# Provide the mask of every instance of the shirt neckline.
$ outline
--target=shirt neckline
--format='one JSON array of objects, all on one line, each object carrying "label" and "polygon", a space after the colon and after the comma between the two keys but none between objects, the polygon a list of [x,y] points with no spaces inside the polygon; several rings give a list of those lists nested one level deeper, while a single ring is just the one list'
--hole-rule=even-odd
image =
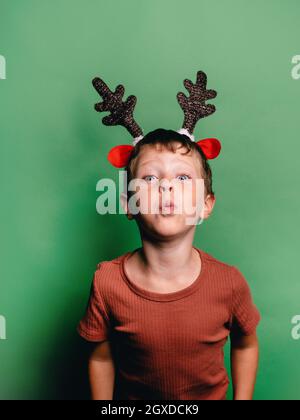
[{"label": "shirt neckline", "polygon": [[200,249],[194,246],[192,247],[198,252],[201,263],[201,270],[198,276],[194,282],[190,285],[185,288],[179,290],[174,292],[168,293],[160,293],[152,291],[147,290],[139,286],[135,283],[130,280],[126,272],[125,267],[125,263],[130,256],[140,248],[136,248],[134,251],[130,251],[124,254],[120,262],[120,268],[121,274],[123,278],[132,291],[141,296],[147,299],[157,301],[166,302],[181,299],[195,292],[202,283],[206,273],[207,267],[207,263],[205,253]]}]

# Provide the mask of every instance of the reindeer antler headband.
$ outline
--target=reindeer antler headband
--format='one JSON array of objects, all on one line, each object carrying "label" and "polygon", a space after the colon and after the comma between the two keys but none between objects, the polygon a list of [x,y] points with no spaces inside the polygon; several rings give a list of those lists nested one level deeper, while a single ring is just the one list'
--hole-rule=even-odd
[{"label": "reindeer antler headband", "polygon": [[[111,164],[118,168],[126,167],[132,151],[137,143],[144,138],[143,132],[141,128],[134,119],[133,113],[137,100],[136,96],[130,95],[124,103],[123,100],[125,89],[123,85],[118,85],[114,93],[111,91],[102,79],[96,77],[92,82],[94,87],[102,98],[103,102],[95,104],[95,110],[99,112],[106,112],[110,111],[110,115],[104,117],[102,121],[106,126],[120,125],[124,126],[129,132],[133,138],[132,145],[119,145],[112,148],[108,155],[108,159]],[[182,128],[176,132],[187,135],[192,141],[195,141],[193,134],[196,125],[199,120],[213,114],[216,109],[214,105],[206,104],[206,101],[214,98],[218,95],[216,91],[206,89],[207,83],[207,75],[203,72],[198,70],[196,83],[194,84],[188,79],[184,79],[184,85],[190,95],[188,98],[183,92],[177,93],[177,99],[184,113],[184,120]],[[219,155],[221,148],[221,143],[216,138],[209,138],[197,141],[207,159],[214,159]]]}]

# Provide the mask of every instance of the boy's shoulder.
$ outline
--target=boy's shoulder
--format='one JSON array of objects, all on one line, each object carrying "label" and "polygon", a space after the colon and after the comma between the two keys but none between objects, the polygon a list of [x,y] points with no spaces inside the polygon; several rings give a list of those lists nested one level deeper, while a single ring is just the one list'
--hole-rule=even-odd
[{"label": "boy's shoulder", "polygon": [[230,280],[233,287],[236,287],[242,284],[248,283],[243,273],[237,266],[221,260],[212,255],[206,251],[200,250],[209,268],[209,270],[213,277],[221,277],[226,280]]},{"label": "boy's shoulder", "polygon": [[232,271],[233,265],[221,260],[216,258],[216,257],[211,254],[207,252],[202,249],[197,248],[201,255],[205,258],[206,262],[210,264],[210,265],[225,271]]},{"label": "boy's shoulder", "polygon": [[114,258],[109,260],[104,259],[97,263],[95,268],[94,273],[93,283],[97,290],[101,290],[104,293],[109,290],[121,279],[121,275],[120,264],[122,260],[128,253],[127,252]]},{"label": "boy's shoulder", "polygon": [[112,268],[110,269],[114,269],[119,266],[122,260],[130,251],[128,251],[112,259],[108,260],[103,260],[97,263],[97,270],[102,270],[105,268],[106,270]]}]

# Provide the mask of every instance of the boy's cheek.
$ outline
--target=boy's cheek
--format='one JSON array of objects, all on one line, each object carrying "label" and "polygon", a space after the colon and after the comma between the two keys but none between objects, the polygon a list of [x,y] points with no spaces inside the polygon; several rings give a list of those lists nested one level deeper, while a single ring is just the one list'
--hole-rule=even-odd
[{"label": "boy's cheek", "polygon": [[135,192],[134,193],[131,200],[130,208],[133,209],[133,205],[137,207],[139,212],[145,215],[149,215],[155,213],[155,211],[158,212],[159,206],[159,198],[157,194],[152,194],[150,190],[151,189],[145,189],[145,188]]},{"label": "boy's cheek", "polygon": [[197,202],[198,204],[199,202],[199,198],[201,197],[197,197],[197,193],[196,188],[193,187],[195,186],[187,186],[184,190],[182,201],[184,205],[183,209],[185,214],[190,214],[193,209],[195,208]]}]

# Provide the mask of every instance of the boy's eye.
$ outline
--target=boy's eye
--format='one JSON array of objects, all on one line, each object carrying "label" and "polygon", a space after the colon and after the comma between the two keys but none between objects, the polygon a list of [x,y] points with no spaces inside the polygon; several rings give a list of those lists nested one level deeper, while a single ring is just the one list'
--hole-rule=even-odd
[{"label": "boy's eye", "polygon": [[179,175],[178,178],[184,178],[180,180],[184,180],[182,181],[189,179],[190,179],[192,178],[188,175]]},{"label": "boy's eye", "polygon": [[157,177],[153,175],[148,175],[150,176],[145,176],[143,179],[150,182],[154,181],[153,177],[154,178],[158,179],[157,178]]}]

